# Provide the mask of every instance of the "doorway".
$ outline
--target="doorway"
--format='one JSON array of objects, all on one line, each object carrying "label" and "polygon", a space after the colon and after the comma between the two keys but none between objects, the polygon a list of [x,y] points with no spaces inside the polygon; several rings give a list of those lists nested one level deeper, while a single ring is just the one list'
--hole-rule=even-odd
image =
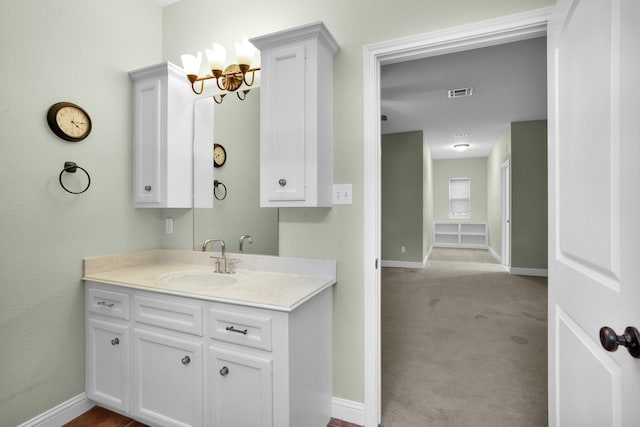
[{"label": "doorway", "polygon": [[364,367],[365,371],[365,411],[364,415],[366,427],[376,427],[381,419],[381,393],[380,292],[380,225],[381,221],[380,180],[380,159],[379,155],[381,135],[380,124],[380,69],[381,65],[456,52],[547,35],[546,26],[552,7],[523,13],[393,41],[385,42],[365,47],[364,64],[364,136],[365,140],[364,161],[364,255],[363,267],[364,271],[365,351]]}]

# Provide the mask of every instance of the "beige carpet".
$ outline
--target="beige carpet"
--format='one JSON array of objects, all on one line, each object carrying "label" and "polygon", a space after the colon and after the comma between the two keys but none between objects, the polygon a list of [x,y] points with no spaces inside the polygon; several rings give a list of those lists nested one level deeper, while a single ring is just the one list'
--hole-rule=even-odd
[{"label": "beige carpet", "polygon": [[382,272],[382,426],[387,427],[457,426],[482,427],[538,427],[547,425],[547,293],[546,278],[515,276],[506,272],[487,251],[468,250],[434,249],[426,269],[384,268]]}]

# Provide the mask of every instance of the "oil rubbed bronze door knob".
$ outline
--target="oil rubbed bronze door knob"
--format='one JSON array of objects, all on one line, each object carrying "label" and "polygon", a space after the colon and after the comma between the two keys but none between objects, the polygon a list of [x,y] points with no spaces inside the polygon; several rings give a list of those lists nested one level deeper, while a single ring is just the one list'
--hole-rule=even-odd
[{"label": "oil rubbed bronze door knob", "polygon": [[605,326],[600,329],[600,340],[603,347],[608,351],[613,352],[617,350],[620,345],[625,346],[633,358],[640,358],[640,334],[636,328],[630,326],[625,329],[625,333],[622,335],[617,335],[613,329]]}]

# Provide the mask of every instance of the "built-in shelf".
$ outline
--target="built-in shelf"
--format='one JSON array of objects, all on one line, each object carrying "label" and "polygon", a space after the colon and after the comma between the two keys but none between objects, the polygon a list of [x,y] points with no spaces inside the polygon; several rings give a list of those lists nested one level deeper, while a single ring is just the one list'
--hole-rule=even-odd
[{"label": "built-in shelf", "polygon": [[488,248],[487,235],[487,222],[434,222],[433,241],[433,247],[440,247],[477,248]]}]

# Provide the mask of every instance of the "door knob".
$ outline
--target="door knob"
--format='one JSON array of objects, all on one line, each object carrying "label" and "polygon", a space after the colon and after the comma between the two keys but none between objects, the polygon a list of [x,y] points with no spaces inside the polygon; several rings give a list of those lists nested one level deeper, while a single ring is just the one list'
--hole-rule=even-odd
[{"label": "door knob", "polygon": [[640,334],[636,328],[629,326],[625,329],[625,333],[622,335],[617,335],[613,329],[605,326],[600,329],[600,340],[603,347],[608,351],[613,352],[617,350],[619,345],[626,347],[629,353],[635,358],[640,358]]}]

